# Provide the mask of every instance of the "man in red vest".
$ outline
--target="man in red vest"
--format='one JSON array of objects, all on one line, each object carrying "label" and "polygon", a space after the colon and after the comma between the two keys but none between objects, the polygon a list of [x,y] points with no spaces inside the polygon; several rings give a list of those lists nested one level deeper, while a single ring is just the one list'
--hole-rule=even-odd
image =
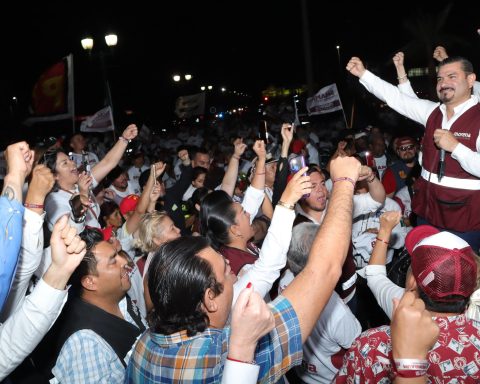
[{"label": "man in red vest", "polygon": [[[403,94],[401,90],[401,86],[409,86],[408,80],[397,87],[384,81],[367,70],[359,58],[352,57],[346,67],[349,72],[360,78],[360,82],[371,92],[401,114],[425,126],[422,151],[422,166],[421,177],[415,182],[412,207],[418,218],[417,223],[422,224],[428,223],[442,229],[446,229],[466,240],[477,253],[480,247],[480,216],[475,212],[480,203],[480,141],[479,136],[480,106],[478,97],[472,93],[476,77],[471,63],[462,57],[450,57],[439,63],[436,89],[440,102],[419,99]],[[444,170],[443,175],[439,173],[442,150],[444,155]]]}]

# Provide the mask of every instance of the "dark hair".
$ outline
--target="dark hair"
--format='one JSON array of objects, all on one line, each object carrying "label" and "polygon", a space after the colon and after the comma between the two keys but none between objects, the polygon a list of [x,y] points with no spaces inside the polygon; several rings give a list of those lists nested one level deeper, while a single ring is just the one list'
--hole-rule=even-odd
[{"label": "dark hair", "polygon": [[143,191],[144,187],[146,184],[150,175],[150,169],[147,169],[140,174],[138,181],[140,188],[141,191]]},{"label": "dark hair", "polygon": [[201,206],[201,204],[204,198],[209,194],[210,190],[206,187],[202,187],[196,189],[189,200],[191,206],[195,209],[195,204],[197,204]]},{"label": "dark hair", "polygon": [[100,207],[100,216],[99,214],[98,220],[100,224],[104,229],[107,225],[105,218],[106,218],[115,212],[115,210],[119,210],[119,206],[116,202],[112,201],[104,201]]},{"label": "dark hair", "polygon": [[[59,148],[52,148],[45,151],[42,157],[38,160],[38,164],[43,164],[48,168],[49,168],[55,176],[56,173],[56,164],[57,158],[59,153],[63,153],[68,156],[68,155],[63,149]],[[60,189],[56,181],[51,191],[52,192],[56,192]]]},{"label": "dark hair", "polygon": [[462,296],[456,295],[451,295],[444,298],[446,300],[452,300],[450,301],[438,301],[431,299],[417,284],[417,289],[420,297],[424,302],[427,310],[442,313],[457,313],[459,314],[464,312],[466,308],[469,303],[470,297],[466,298]]},{"label": "dark hair", "polygon": [[197,166],[192,169],[192,182],[196,180],[199,176],[203,174],[207,174],[208,172],[208,170],[206,168],[198,166]]},{"label": "dark hair", "polygon": [[121,167],[117,165],[108,173],[105,179],[106,181],[106,187],[108,187],[112,184],[114,180],[118,178],[121,174],[126,173],[126,170],[125,170]]},{"label": "dark hair", "polygon": [[450,56],[439,63],[438,67],[439,69],[443,66],[449,64],[460,62],[462,70],[468,75],[474,73],[474,71],[472,63],[467,59],[463,57],[459,56]]},{"label": "dark hair", "polygon": [[162,245],[152,259],[148,272],[148,288],[154,308],[149,315],[149,322],[154,332],[168,335],[185,329],[188,336],[192,336],[199,332],[203,332],[209,325],[209,318],[202,308],[205,292],[209,288],[218,296],[223,290],[223,285],[217,282],[212,266],[209,262],[198,256],[198,252],[209,246],[207,240],[201,237],[184,236]]},{"label": "dark hair", "polygon": [[96,245],[103,241],[103,235],[99,229],[91,227],[86,227],[79,235],[82,240],[86,242],[87,250],[82,260],[70,277],[69,282],[72,286],[71,289],[74,294],[79,295],[83,292],[83,288],[81,282],[84,276],[91,275],[97,275],[97,261],[93,252]]},{"label": "dark hair", "polygon": [[230,243],[229,233],[229,229],[235,222],[236,213],[232,206],[233,202],[230,196],[224,191],[218,190],[206,195],[202,202],[200,212],[200,233],[209,240],[213,248],[218,250],[221,245]]}]

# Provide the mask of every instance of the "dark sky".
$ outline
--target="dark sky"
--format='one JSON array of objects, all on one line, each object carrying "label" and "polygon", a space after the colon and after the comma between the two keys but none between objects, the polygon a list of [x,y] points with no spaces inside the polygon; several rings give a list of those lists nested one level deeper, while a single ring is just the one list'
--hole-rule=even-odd
[{"label": "dark sky", "polygon": [[[43,70],[69,53],[74,53],[76,88],[76,101],[78,113],[93,113],[96,108],[100,74],[98,56],[94,55],[89,62],[79,40],[88,33],[97,39],[94,53],[104,46],[103,35],[110,30],[118,35],[119,43],[112,56],[108,58],[108,70],[114,100],[123,107],[131,107],[149,114],[164,113],[173,109],[170,105],[173,98],[187,89],[174,86],[170,76],[176,71],[189,71],[194,77],[191,87],[209,83],[258,95],[267,85],[292,86],[306,83],[302,32],[301,1],[272,0],[258,1],[155,1],[130,1],[128,6],[118,1],[36,2],[32,4],[15,3],[11,12],[4,12],[0,30],[4,36],[0,81],[0,102],[4,111],[12,96],[18,96],[20,105],[28,100],[34,82]],[[327,5],[334,10],[328,13],[326,0],[307,0],[314,78],[318,86],[326,85],[345,75],[344,67],[350,56],[358,55],[366,60],[381,63],[385,71],[393,71],[390,62],[393,53],[413,41],[419,42],[418,36],[413,36],[404,25],[410,20],[422,20],[423,27],[431,26],[431,20],[447,5],[448,1],[357,2],[333,1]],[[476,68],[480,42],[477,32],[478,10],[472,1],[455,1],[444,26],[431,45],[445,44],[451,53],[463,54],[471,58]],[[426,65],[427,50],[412,46],[406,57],[407,64],[416,62]],[[341,48],[339,65],[336,47],[337,43]]]}]

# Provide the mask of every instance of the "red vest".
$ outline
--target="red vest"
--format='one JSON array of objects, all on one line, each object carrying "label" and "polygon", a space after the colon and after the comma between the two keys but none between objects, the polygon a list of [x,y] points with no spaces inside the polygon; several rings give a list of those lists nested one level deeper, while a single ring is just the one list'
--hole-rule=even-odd
[{"label": "red vest", "polygon": [[235,275],[238,275],[239,272],[245,264],[254,264],[257,259],[259,255],[259,251],[257,247],[252,243],[248,243],[247,248],[251,250],[253,253],[236,248],[231,247],[223,245],[219,250],[222,255],[228,260],[231,268]]},{"label": "red vest", "polygon": [[[412,209],[418,215],[424,218],[433,225],[442,228],[463,232],[475,230],[480,230],[480,216],[478,210],[480,206],[480,190],[470,190],[439,185],[420,177],[414,184],[414,195],[412,201]],[[476,104],[461,115],[451,127],[450,131],[454,134],[457,140],[470,149],[476,152],[476,143],[480,128],[480,104]],[[434,130],[442,127],[442,115],[440,108],[436,108],[428,118],[422,148],[423,156],[422,165],[424,169],[437,175],[440,152],[435,145],[433,139]],[[460,179],[478,180],[480,179],[468,173],[461,167],[459,162],[451,157],[451,153],[447,152],[445,158],[445,176]]]}]

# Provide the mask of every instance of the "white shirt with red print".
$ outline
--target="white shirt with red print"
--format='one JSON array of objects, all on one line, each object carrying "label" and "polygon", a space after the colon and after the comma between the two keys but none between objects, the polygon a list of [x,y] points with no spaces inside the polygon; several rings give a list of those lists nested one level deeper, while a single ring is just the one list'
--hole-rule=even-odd
[{"label": "white shirt with red print", "polygon": [[[429,367],[427,373],[427,383],[442,384],[467,384],[480,382],[480,322],[468,319],[464,314],[455,316],[434,318],[440,329],[440,334],[437,342],[428,354]],[[365,331],[355,341],[344,357],[343,365],[336,378],[335,383],[362,384],[371,384],[375,383],[384,384],[393,382],[395,374],[392,364],[393,360],[390,333],[390,329],[387,325]]]}]

